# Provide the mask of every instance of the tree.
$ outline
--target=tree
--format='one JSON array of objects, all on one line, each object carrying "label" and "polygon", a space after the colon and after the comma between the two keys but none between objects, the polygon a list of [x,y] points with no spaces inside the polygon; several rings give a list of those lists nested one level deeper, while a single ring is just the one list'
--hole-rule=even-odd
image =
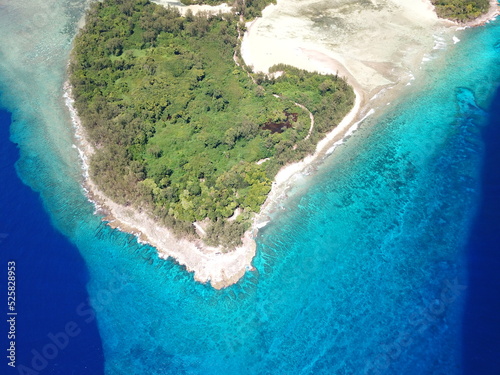
[{"label": "tree", "polygon": [[109,54],[113,54],[114,55],[119,56],[122,54],[123,48],[123,40],[124,39],[115,37],[110,39],[106,42],[106,50],[107,48]]}]

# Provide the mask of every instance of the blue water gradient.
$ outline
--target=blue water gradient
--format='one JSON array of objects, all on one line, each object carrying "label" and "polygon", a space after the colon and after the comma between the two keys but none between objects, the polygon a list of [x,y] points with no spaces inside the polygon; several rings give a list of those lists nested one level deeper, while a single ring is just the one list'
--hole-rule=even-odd
[{"label": "blue water gradient", "polygon": [[[1,69],[0,84],[8,94],[3,100],[16,119],[11,128],[11,136],[21,149],[16,171],[23,181],[39,193],[53,225],[77,247],[88,269],[70,268],[80,287],[86,281],[90,302],[82,294],[67,304],[82,328],[97,322],[104,352],[105,374],[458,374],[485,363],[488,357],[468,362],[468,354],[476,357],[481,348],[462,344],[477,332],[473,320],[462,320],[464,301],[483,290],[474,288],[473,270],[468,271],[464,251],[481,198],[480,167],[485,154],[482,135],[493,95],[500,82],[500,22],[458,34],[462,42],[433,53],[432,60],[421,66],[424,72],[403,91],[399,99],[366,120],[360,130],[325,160],[315,173],[305,177],[257,238],[258,252],[254,263],[256,270],[249,272],[239,283],[220,292],[198,283],[179,265],[158,258],[154,249],[137,243],[136,238],[104,226],[83,194],[81,172],[67,112],[61,97],[72,34],[62,22],[45,23],[43,35],[30,34],[29,41],[38,47],[19,54],[20,71]],[[50,17],[78,19],[73,8],[78,1],[68,1],[51,10]],[[53,246],[40,245],[47,262],[77,262],[70,247],[66,258],[52,252]],[[93,335],[88,353],[99,363],[99,338]],[[13,30],[23,27],[23,18],[13,15],[3,21]],[[16,38],[17,30],[0,42],[0,52],[6,54],[9,38]],[[25,273],[24,283],[32,279]],[[475,317],[474,309],[465,312]]]},{"label": "blue water gradient", "polygon": [[498,173],[500,164],[500,89],[490,107],[488,127],[483,132],[485,148],[484,163],[481,176],[482,184],[482,191],[479,209],[472,226],[472,231],[467,246],[467,264],[469,272],[468,283],[468,291],[463,322],[463,355],[466,374],[476,374],[493,375],[500,374],[500,261],[500,174]]},{"label": "blue water gradient", "polygon": [[[104,370],[103,363],[102,345],[95,320],[88,323],[77,312],[77,307],[89,299],[85,286],[88,281],[88,274],[78,249],[53,227],[38,195],[20,181],[13,166],[20,156],[15,145],[9,141],[10,113],[0,110],[0,164],[1,168],[0,203],[0,275],[2,290],[7,290],[7,262],[15,262],[16,277],[15,334],[11,341],[7,336],[10,327],[5,318],[8,310],[6,293],[2,293],[5,297],[2,309],[2,354],[14,342],[16,368],[8,367],[8,360],[2,355],[1,374],[29,374],[28,370],[23,369],[23,365],[46,374],[102,374]],[[38,353],[44,353],[44,349],[52,359],[47,362]],[[72,336],[67,335],[66,330],[68,323]],[[54,352],[54,340],[59,344]],[[71,322],[77,325],[73,331]]]}]

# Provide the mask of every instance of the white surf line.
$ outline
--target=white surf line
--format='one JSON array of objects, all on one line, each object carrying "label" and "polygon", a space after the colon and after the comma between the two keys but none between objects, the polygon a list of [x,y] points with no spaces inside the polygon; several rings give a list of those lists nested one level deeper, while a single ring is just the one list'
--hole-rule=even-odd
[{"label": "white surf line", "polygon": [[375,109],[371,108],[368,112],[363,118],[353,124],[346,132],[342,139],[341,139],[333,144],[325,153],[325,155],[329,155],[332,154],[335,149],[340,145],[344,144],[347,138],[353,134],[359,127],[362,122],[367,118],[375,113]]}]

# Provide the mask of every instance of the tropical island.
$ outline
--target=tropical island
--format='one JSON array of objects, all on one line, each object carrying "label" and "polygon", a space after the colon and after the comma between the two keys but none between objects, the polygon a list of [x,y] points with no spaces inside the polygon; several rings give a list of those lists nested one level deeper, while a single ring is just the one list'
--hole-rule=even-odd
[{"label": "tropical island", "polygon": [[[301,159],[312,151],[319,139],[348,113],[354,103],[354,92],[340,77],[315,74],[287,66],[278,66],[273,70],[280,73],[270,77],[251,73],[238,56],[238,16],[234,14],[216,15],[202,14],[181,16],[177,9],[164,7],[145,1],[128,1],[107,0],[102,3],[94,3],[89,11],[85,27],[75,41],[75,51],[70,69],[75,104],[91,142],[95,145],[96,151],[91,160],[91,176],[103,192],[118,203],[147,209],[163,224],[180,236],[197,236],[193,222],[199,222],[206,235],[202,237],[206,244],[230,249],[241,244],[241,238],[250,225],[251,214],[258,211],[269,193],[272,180],[282,166]],[[315,123],[312,127],[309,111],[314,115]]]},{"label": "tropical island", "polygon": [[[362,94],[370,91],[349,77],[349,71],[330,69],[327,75],[282,64],[272,65],[266,73],[247,65],[241,49],[242,39],[249,21],[259,16],[270,1],[236,1],[230,13],[181,12],[175,7],[166,7],[143,0],[105,0],[93,3],[87,13],[85,25],[75,40],[69,70],[73,110],[84,161],[88,161],[89,173],[86,183],[90,198],[102,205],[111,225],[133,233],[157,248],[161,256],[173,258],[195,274],[195,278],[219,288],[235,282],[250,268],[255,249],[254,234],[261,225],[256,216],[270,196],[278,171],[315,153],[319,142],[341,122],[349,126],[360,108]],[[475,14],[477,7],[465,7],[465,14]],[[439,5],[450,10],[442,0]],[[483,0],[473,0],[479,6]],[[457,1],[445,2],[451,6]]]}]

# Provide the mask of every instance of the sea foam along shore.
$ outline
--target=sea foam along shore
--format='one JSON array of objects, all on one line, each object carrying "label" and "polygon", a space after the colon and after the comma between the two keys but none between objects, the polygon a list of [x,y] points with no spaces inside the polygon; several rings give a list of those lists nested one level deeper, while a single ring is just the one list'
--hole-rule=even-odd
[{"label": "sea foam along shore", "polygon": [[[333,74],[338,73],[346,77],[355,90],[356,98],[354,106],[347,116],[318,144],[315,153],[296,163],[283,167],[276,176],[270,193],[259,214],[255,215],[250,229],[244,235],[242,245],[231,252],[225,253],[219,248],[207,247],[201,240],[195,241],[175,237],[168,228],[158,225],[147,212],[115,203],[100,190],[91,179],[88,172],[88,161],[95,150],[87,138],[74,105],[69,84],[65,84],[65,100],[70,112],[76,135],[76,142],[81,158],[84,171],[84,188],[89,198],[96,206],[98,210],[106,215],[104,219],[110,226],[136,235],[140,241],[145,242],[156,248],[161,258],[172,258],[190,272],[194,272],[194,279],[200,282],[210,282],[213,287],[219,289],[235,283],[252,267],[251,263],[256,251],[255,235],[269,220],[269,214],[273,212],[286,195],[286,191],[293,184],[296,177],[323,154],[327,146],[342,139],[349,131],[351,125],[359,116],[360,110],[366,102],[367,91],[349,71],[345,65],[318,50],[301,48],[301,54],[307,58],[299,68]],[[251,62],[257,62],[264,57],[258,54],[250,55],[245,49],[245,38],[251,33],[251,29],[244,38],[242,52],[244,59],[250,58]],[[292,55],[290,63],[296,65]],[[269,64],[269,58],[264,62]],[[320,65],[324,69],[317,69]],[[374,94],[372,89],[369,94]]]}]

